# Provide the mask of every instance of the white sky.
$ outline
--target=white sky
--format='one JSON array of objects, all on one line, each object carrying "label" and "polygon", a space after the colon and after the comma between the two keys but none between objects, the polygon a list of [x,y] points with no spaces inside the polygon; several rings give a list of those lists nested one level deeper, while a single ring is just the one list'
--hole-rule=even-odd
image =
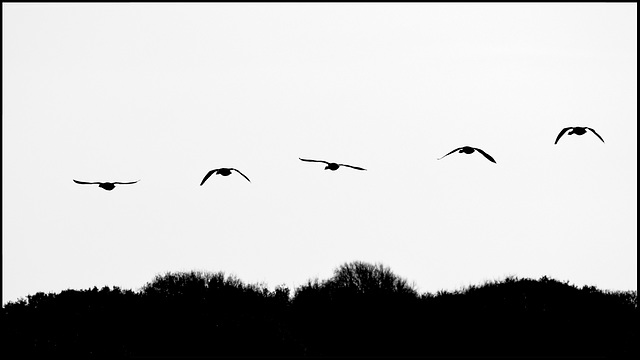
[{"label": "white sky", "polygon": [[[381,262],[417,286],[420,292],[454,289],[512,275],[537,278],[546,275],[575,284],[615,290],[637,290],[637,4],[129,4],[2,4],[3,103],[2,126],[2,303],[35,293],[115,285],[136,290],[161,272],[194,270],[223,271],[248,283],[285,284],[292,289],[313,278],[327,279],[338,265],[352,261]],[[565,136],[554,146],[556,135],[566,126],[588,126],[597,130],[606,144],[592,134]],[[251,184],[237,174],[227,177],[213,176],[200,188],[205,172],[218,167],[236,167],[251,179]],[[331,173],[321,164],[300,162],[299,157],[332,161],[364,167],[366,172],[343,168]],[[477,153],[441,156],[464,144],[482,148],[498,161],[494,165]],[[142,181],[109,191],[71,181]]]}]

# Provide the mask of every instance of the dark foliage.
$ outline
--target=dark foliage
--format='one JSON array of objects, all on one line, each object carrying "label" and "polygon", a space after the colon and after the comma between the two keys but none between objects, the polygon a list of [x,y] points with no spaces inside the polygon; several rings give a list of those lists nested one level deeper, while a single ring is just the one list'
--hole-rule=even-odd
[{"label": "dark foliage", "polygon": [[[436,296],[423,296],[420,316],[431,324],[433,329],[441,329],[430,333],[432,344],[428,351],[439,354],[448,354],[455,348],[456,353],[465,356],[476,355],[511,357],[517,356],[556,357],[627,356],[638,353],[633,344],[638,332],[631,324],[637,321],[637,292],[604,292],[591,287],[578,288],[543,276],[540,280],[509,278],[499,282],[489,282],[479,286],[472,286],[461,291],[440,293]],[[460,346],[459,340],[463,340],[464,346]]]},{"label": "dark foliage", "polygon": [[293,326],[305,346],[305,355],[321,356],[330,355],[357,356],[380,356],[405,355],[407,349],[404,344],[419,340],[413,336],[416,327],[420,324],[415,317],[419,299],[417,292],[402,279],[393,274],[389,268],[360,262],[353,262],[342,266],[335,270],[333,277],[323,282],[311,281],[296,290],[292,305],[295,320]]},{"label": "dark foliage", "polygon": [[288,293],[282,289],[271,292],[267,289],[256,285],[246,285],[234,277],[225,277],[223,273],[212,273],[190,272],[188,273],[171,273],[157,277],[142,289],[140,301],[143,305],[137,317],[140,321],[138,333],[142,334],[131,347],[135,354],[171,356],[263,356],[292,355],[298,352],[296,343],[285,325],[280,322],[289,305]]},{"label": "dark foliage", "polygon": [[3,307],[3,355],[13,355],[21,358],[34,357],[86,357],[98,355],[113,357],[121,357],[129,355],[128,346],[131,336],[129,325],[135,312],[134,308],[138,302],[138,295],[129,290],[123,291],[116,286],[112,289],[105,287],[99,290],[95,286],[93,289],[80,291],[66,290],[58,294],[37,293],[15,303],[9,303]]},{"label": "dark foliage", "polygon": [[409,284],[382,265],[353,262],[338,267],[331,278],[323,281],[311,280],[296,289],[292,298],[287,287],[281,286],[272,291],[263,286],[245,284],[237,278],[220,273],[182,272],[159,275],[136,292],[114,288],[63,291],[58,294],[39,293],[3,306],[2,319],[3,342],[2,355],[13,357],[119,358],[128,357],[226,357],[351,356],[415,357],[451,356],[456,357],[555,357],[637,357],[637,291],[611,292],[585,286],[581,288],[545,277],[538,280],[511,277],[456,291],[420,294]]}]

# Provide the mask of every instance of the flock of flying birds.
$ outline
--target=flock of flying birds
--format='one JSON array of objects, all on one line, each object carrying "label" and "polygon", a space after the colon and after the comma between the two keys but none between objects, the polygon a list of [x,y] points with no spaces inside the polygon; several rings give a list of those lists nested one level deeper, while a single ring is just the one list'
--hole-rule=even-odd
[{"label": "flock of flying birds", "polygon": [[[566,133],[569,135],[584,135],[588,130],[592,132],[604,143],[603,139],[596,131],[589,127],[565,127],[558,135],[554,144],[557,144],[561,137]],[[250,182],[249,178],[237,169],[233,168],[217,168],[209,171],[201,181],[200,186],[201,186],[214,174],[225,176],[229,176],[234,171],[243,176],[246,180]],[[438,159],[439,160],[455,152],[469,154],[477,151],[490,161],[496,163],[494,158],[481,149],[468,146],[463,146],[453,150]],[[100,188],[110,191],[114,189],[116,184],[121,185],[134,184],[140,181],[124,182],[89,182],[79,181],[74,179],[73,181],[78,184],[89,185],[93,185],[97,184]],[[334,171],[341,167],[341,166],[348,167],[358,170],[367,171],[364,168],[345,164],[341,164],[320,160],[305,159],[299,158],[301,161],[310,162],[318,162],[326,164],[324,169]]]}]

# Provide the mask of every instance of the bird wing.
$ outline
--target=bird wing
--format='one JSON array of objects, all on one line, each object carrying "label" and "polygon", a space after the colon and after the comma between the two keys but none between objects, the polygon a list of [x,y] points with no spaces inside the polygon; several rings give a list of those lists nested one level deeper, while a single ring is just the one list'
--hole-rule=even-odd
[{"label": "bird wing", "polygon": [[337,164],[340,166],[344,166],[352,168],[359,170],[365,170],[366,172],[366,169],[359,167],[343,164]]},{"label": "bird wing", "polygon": [[453,150],[445,155],[438,159],[439,160],[459,150],[463,148],[462,147],[458,147],[460,148],[457,148]]},{"label": "bird wing", "polygon": [[603,139],[594,129],[587,127],[587,129],[594,133],[604,144],[604,140]]},{"label": "bird wing", "polygon": [[208,178],[218,170],[219,169],[214,169],[212,170],[211,170],[206,174],[201,183],[200,186],[202,186]]},{"label": "bird wing", "polygon": [[486,157],[488,160],[494,163],[496,163],[496,161],[488,154],[482,150],[478,148],[473,148],[476,150]]},{"label": "bird wing", "polygon": [[78,181],[74,179],[73,181],[78,184],[100,184],[100,182],[88,182]]},{"label": "bird wing", "polygon": [[250,182],[250,181],[243,173],[238,170],[234,168],[231,168],[231,170],[233,170],[239,173],[240,174],[246,179]]},{"label": "bird wing", "polygon": [[306,159],[298,158],[302,161],[313,162],[320,162],[324,163],[328,165],[329,163],[330,162],[319,160],[314,160]]},{"label": "bird wing", "polygon": [[572,128],[570,127],[566,127],[568,128],[564,128],[558,135],[554,144],[558,144],[557,143],[559,140],[564,134],[564,133],[570,129]]},{"label": "bird wing", "polygon": [[140,181],[139,179],[138,181],[128,182],[113,182],[113,184],[134,184],[138,182],[139,181]]}]

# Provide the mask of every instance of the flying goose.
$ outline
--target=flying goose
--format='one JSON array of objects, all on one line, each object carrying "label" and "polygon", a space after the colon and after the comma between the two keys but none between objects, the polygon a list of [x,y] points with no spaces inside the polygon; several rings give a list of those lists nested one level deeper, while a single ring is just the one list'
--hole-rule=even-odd
[{"label": "flying goose", "polygon": [[578,135],[582,135],[586,133],[586,130],[590,130],[592,132],[604,143],[603,139],[596,131],[591,128],[587,127],[566,127],[558,135],[554,144],[558,144],[557,143],[562,136],[569,130],[572,130],[566,134],[571,135],[575,134]]},{"label": "flying goose", "polygon": [[302,161],[313,162],[319,162],[327,164],[325,168],[326,171],[328,169],[333,171],[337,170],[340,166],[344,166],[352,168],[359,170],[363,170],[366,171],[366,169],[359,167],[343,164],[339,164],[331,162],[329,162],[321,160],[314,160],[298,158]]},{"label": "flying goose", "polygon": [[215,169],[211,170],[206,174],[201,183],[200,186],[202,186],[209,177],[214,174],[225,176],[229,176],[230,175],[232,170],[237,172],[250,182],[250,181],[243,173],[238,170],[234,168],[218,168],[220,169]]},{"label": "flying goose", "polygon": [[496,161],[488,154],[482,150],[481,149],[468,146],[464,146],[453,150],[442,157],[437,160],[439,160],[457,151],[460,153],[472,154],[473,152],[477,150],[479,152],[490,161],[494,163],[496,163]]},{"label": "flying goose", "polygon": [[113,190],[115,188],[115,184],[120,184],[124,185],[127,184],[132,184],[136,183],[141,180],[130,182],[87,182],[79,181],[74,179],[73,181],[78,184],[98,184],[99,187],[109,191]]}]

